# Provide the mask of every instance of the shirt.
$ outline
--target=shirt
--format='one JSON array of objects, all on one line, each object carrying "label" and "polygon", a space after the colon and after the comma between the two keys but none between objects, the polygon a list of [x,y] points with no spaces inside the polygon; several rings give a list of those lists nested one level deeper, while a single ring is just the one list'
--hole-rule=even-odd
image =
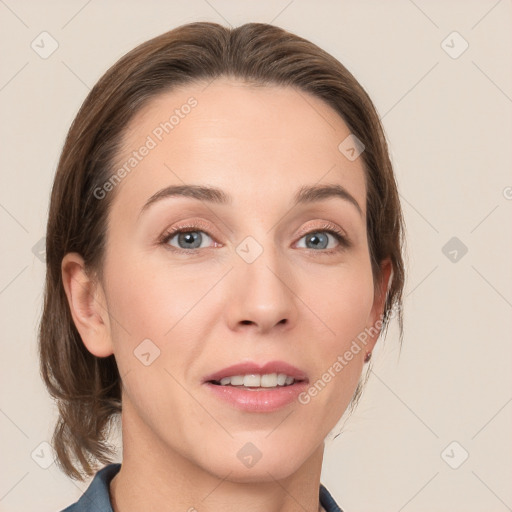
[{"label": "shirt", "polygon": [[[121,463],[112,463],[97,472],[90,484],[78,501],[61,511],[62,512],[113,512],[110,500],[109,487],[110,482],[119,471],[121,467]],[[327,512],[343,512],[325,487],[320,483],[319,496],[320,503]]]}]

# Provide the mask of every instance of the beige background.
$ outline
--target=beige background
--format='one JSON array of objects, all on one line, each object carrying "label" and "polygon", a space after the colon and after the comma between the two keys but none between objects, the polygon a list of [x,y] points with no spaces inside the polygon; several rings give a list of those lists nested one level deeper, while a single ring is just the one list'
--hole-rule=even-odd
[{"label": "beige background", "polygon": [[[51,463],[50,439],[56,411],[39,378],[35,334],[41,309],[44,265],[32,250],[44,235],[50,186],[67,129],[91,86],[121,55],[145,40],[187,22],[204,20],[236,25],[251,21],[272,22],[307,38],[333,54],[355,74],[374,100],[388,136],[404,208],[409,238],[408,277],[405,302],[405,339],[400,358],[395,326],[375,354],[374,371],[357,412],[345,423],[343,435],[328,441],[322,480],[346,512],[512,511],[512,388],[511,384],[512,280],[512,178],[511,174],[512,108],[512,6],[510,0],[450,1],[251,1],[203,0],[185,1],[1,1],[0,5],[2,66],[0,70],[1,148],[0,220],[3,246],[0,270],[0,299],[2,319],[0,393],[0,511],[58,511],[76,500],[89,484],[70,481]],[[46,30],[60,45],[53,54],[44,60],[30,46]],[[453,263],[441,250],[453,236],[466,245],[469,252]],[[470,46],[457,58],[452,57],[463,49],[464,39]],[[458,465],[466,451],[470,457],[456,469]]]}]

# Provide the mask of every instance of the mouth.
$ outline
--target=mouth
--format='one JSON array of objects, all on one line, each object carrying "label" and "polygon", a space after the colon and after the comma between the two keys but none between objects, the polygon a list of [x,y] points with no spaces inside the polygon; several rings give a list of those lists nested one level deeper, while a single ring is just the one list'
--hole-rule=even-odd
[{"label": "mouth", "polygon": [[203,383],[208,383],[220,386],[229,386],[250,388],[272,388],[289,386],[299,382],[308,382],[307,374],[294,366],[283,361],[271,361],[266,363],[260,364],[253,362],[246,362],[232,365],[207,376],[203,378]]},{"label": "mouth", "polygon": [[264,375],[256,374],[251,374],[227,376],[220,379],[207,381],[208,382],[214,385],[235,387],[249,390],[268,389],[273,389],[291,386],[297,382],[304,382],[304,379],[296,379],[293,377],[284,373],[269,373]]},{"label": "mouth", "polygon": [[290,404],[296,400],[299,393],[305,390],[309,381],[306,373],[287,363],[280,361],[273,361],[262,365],[250,362],[230,366],[205,377],[202,382],[213,396],[235,408],[247,412],[272,412]]}]

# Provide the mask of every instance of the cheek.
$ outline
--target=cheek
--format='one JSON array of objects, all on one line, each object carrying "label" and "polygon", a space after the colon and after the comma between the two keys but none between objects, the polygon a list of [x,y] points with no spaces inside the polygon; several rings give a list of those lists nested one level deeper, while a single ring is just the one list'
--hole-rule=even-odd
[{"label": "cheek", "polygon": [[[125,249],[126,259],[112,258],[104,265],[106,270],[111,332],[116,360],[122,380],[126,397],[148,424],[153,424],[156,418],[161,418],[164,424],[172,425],[176,432],[181,428],[177,419],[169,415],[172,410],[185,410],[190,407],[189,398],[175,379],[181,380],[181,370],[190,367],[201,348],[192,331],[194,324],[189,321],[193,316],[194,306],[211,285],[206,278],[191,285],[191,278],[178,271],[166,269],[159,263],[146,256],[139,255],[135,252],[129,257],[129,251]],[[165,413],[160,407],[164,404],[173,404]]]},{"label": "cheek", "polygon": [[354,265],[342,265],[328,269],[310,270],[303,280],[300,293],[305,304],[307,316],[317,323],[324,336],[326,351],[341,350],[367,326],[374,299],[373,282],[370,266],[362,261]]},{"label": "cheek", "polygon": [[169,331],[174,328],[178,321],[191,311],[200,298],[211,285],[211,280],[207,276],[203,279],[193,279],[190,274],[178,268],[172,268],[162,263],[161,259],[135,254],[135,257],[115,261],[113,257],[110,264],[106,265],[108,273],[109,310],[113,312],[114,318],[135,338],[154,336],[161,341]]},{"label": "cheek", "polygon": [[365,351],[364,334],[368,324],[373,303],[373,280],[369,264],[353,265],[310,274],[306,282],[310,285],[301,287],[304,301],[311,310],[304,313],[308,316],[310,325],[314,324],[319,327],[313,331],[315,339],[314,348],[310,354],[310,359],[316,361],[314,379],[310,384],[311,398],[323,412],[326,425],[332,425],[346,408],[355,390],[361,374]]},{"label": "cheek", "polygon": [[[130,253],[130,248],[124,248],[123,251],[112,252],[113,257],[106,261],[107,287],[111,332],[117,362],[122,376],[131,370],[141,371],[141,361],[137,359],[137,354],[150,352],[150,359],[155,353],[159,356],[151,366],[165,368],[174,373],[179,369],[190,368],[203,349],[202,342],[212,318],[219,318],[212,313],[216,303],[215,295],[219,290],[212,290],[225,272],[225,268],[203,272],[198,277],[197,268],[192,265],[179,268],[160,254],[151,256],[134,250]],[[124,258],[119,258],[116,254],[126,254]]]}]

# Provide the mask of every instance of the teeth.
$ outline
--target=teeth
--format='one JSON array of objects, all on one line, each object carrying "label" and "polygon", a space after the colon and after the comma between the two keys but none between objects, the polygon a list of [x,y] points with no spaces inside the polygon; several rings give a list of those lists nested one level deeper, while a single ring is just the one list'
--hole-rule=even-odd
[{"label": "teeth", "polygon": [[260,386],[263,387],[274,387],[278,385],[277,373],[272,373],[274,374],[266,374],[261,376],[261,381]]},{"label": "teeth", "polygon": [[293,384],[295,380],[293,377],[282,374],[273,373],[261,375],[256,374],[238,375],[229,377],[225,377],[220,380],[220,385],[224,386],[229,385],[235,386],[254,387],[275,388],[273,387],[289,385]]},{"label": "teeth", "polygon": [[243,385],[246,387],[260,387],[261,385],[261,376],[259,375],[255,375],[249,374],[251,375],[245,375],[243,381]]}]

